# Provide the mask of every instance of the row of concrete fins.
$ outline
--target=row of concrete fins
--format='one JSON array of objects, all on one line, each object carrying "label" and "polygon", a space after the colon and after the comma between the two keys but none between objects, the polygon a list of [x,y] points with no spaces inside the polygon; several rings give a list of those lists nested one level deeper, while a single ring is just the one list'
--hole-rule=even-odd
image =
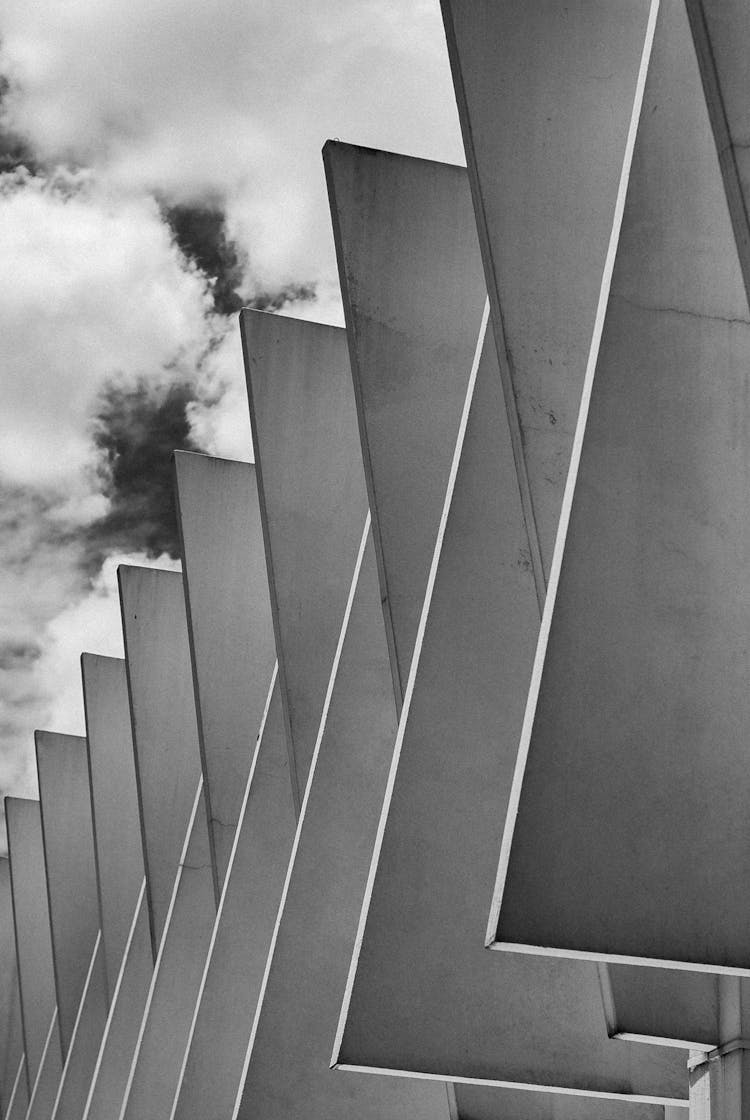
[{"label": "row of concrete fins", "polygon": [[[469,171],[332,142],[323,149],[347,329],[246,310],[241,320],[255,465],[178,452],[174,457],[183,572],[123,566],[118,574],[126,659],[82,655],[86,737],[37,733],[38,801],[6,799],[9,860],[0,864],[0,1103],[12,1120],[290,1120],[435,1120],[652,1120],[689,1102],[685,1055],[728,1048],[742,1091],[747,910],[741,813],[750,800],[742,734],[747,705],[747,533],[743,515],[748,483],[747,143],[750,101],[741,87],[750,16],[731,0],[612,3],[442,0]],[[722,1110],[702,1089],[698,1063],[693,1108]]]}]

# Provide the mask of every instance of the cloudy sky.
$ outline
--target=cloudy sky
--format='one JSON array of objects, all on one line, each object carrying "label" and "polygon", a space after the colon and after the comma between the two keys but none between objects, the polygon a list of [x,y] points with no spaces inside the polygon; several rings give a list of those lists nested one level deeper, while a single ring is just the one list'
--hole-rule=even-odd
[{"label": "cloudy sky", "polygon": [[242,303],[329,322],[342,322],[320,149],[328,137],[451,162],[464,162],[437,0],[34,0],[4,0],[0,22],[0,357],[3,406],[0,416],[0,790],[34,796],[33,729],[83,733],[78,657],[81,650],[122,655],[114,572],[120,562],[177,564],[168,457],[174,446],[245,459],[253,458],[235,313]]}]

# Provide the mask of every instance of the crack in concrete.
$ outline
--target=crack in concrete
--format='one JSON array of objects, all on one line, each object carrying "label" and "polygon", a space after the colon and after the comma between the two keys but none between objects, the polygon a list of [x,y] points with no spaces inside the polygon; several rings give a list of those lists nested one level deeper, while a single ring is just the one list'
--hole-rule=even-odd
[{"label": "crack in concrete", "polygon": [[723,322],[730,325],[739,324],[750,326],[750,319],[742,317],[730,317],[699,312],[688,309],[665,305],[647,305],[618,293],[612,292],[611,298],[620,300],[628,305],[647,312],[672,314],[694,318],[699,320]]}]

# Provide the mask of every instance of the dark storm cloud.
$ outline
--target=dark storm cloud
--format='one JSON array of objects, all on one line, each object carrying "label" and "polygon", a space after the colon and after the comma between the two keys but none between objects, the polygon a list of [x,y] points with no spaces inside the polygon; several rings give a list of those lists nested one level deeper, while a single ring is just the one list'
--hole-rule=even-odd
[{"label": "dark storm cloud", "polygon": [[173,491],[172,452],[176,449],[201,451],[190,433],[188,407],[195,399],[195,388],[188,381],[157,386],[142,380],[132,387],[111,383],[101,392],[93,429],[93,439],[100,457],[99,471],[102,491],[110,502],[109,512],[86,528],[86,566],[92,574],[98,572],[105,557],[112,552],[142,551],[152,558],[165,553],[176,559],[179,555],[179,540]]},{"label": "dark storm cloud", "polygon": [[227,237],[225,213],[219,204],[178,204],[163,207],[163,213],[178,248],[208,277],[215,309],[219,314],[228,315],[239,311],[243,301],[238,293],[244,278],[247,261],[236,242]]},{"label": "dark storm cloud", "polygon": [[215,311],[223,316],[238,312],[244,306],[267,311],[276,311],[291,302],[316,299],[316,285],[308,282],[291,282],[274,289],[257,291],[247,299],[239,295],[245,280],[249,262],[247,255],[227,233],[225,212],[219,202],[184,204],[162,207],[162,212],[176,244],[186,258],[192,261],[208,278]]},{"label": "dark storm cloud", "polygon": [[249,299],[245,301],[244,305],[257,310],[268,311],[277,311],[289,303],[297,301],[311,301],[317,299],[317,289],[315,283],[289,283],[273,291],[263,291],[257,292]]},{"label": "dark storm cloud", "polygon": [[6,116],[6,104],[11,91],[11,84],[7,76],[0,74],[0,174],[12,172],[24,166],[33,176],[39,169],[39,164],[30,146],[27,141],[7,125]]}]

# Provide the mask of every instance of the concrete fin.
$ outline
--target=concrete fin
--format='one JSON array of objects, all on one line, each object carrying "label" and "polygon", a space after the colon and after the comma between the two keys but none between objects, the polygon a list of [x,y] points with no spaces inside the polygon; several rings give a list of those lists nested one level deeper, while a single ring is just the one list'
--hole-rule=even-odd
[{"label": "concrete fin", "polygon": [[540,604],[549,572],[612,227],[650,7],[650,0],[622,4],[612,0],[583,0],[530,3],[519,0],[442,0],[443,15],[484,264],[496,343]]},{"label": "concrete fin", "polygon": [[246,309],[241,316],[244,355],[282,695],[288,737],[295,804],[299,808],[318,729],[329,674],[367,508],[367,500],[345,331],[339,328]]},{"label": "concrete fin", "polygon": [[13,910],[9,859],[0,857],[0,1115],[4,1115],[12,1094],[20,1060],[23,1054],[23,1042],[21,1026],[16,951],[13,922]]},{"label": "concrete fin", "polygon": [[329,1070],[330,1053],[342,994],[396,730],[396,713],[371,534],[366,524],[326,696],[326,703],[313,759],[258,1011],[254,1022],[245,1080],[237,1114],[239,1120],[261,1115],[268,1120],[304,1115],[311,1120],[348,1120],[353,1114],[364,1120],[449,1117],[445,1087],[401,1079],[334,1073]]},{"label": "concrete fin", "polygon": [[92,955],[99,931],[99,913],[86,739],[78,736],[39,731],[35,734],[43,839],[57,998],[58,1020],[64,1060],[68,1054]]},{"label": "concrete fin", "polygon": [[159,950],[174,883],[201,772],[199,745],[182,576],[179,572],[122,565],[118,571],[126,658],[149,913],[154,954]]},{"label": "concrete fin", "polygon": [[164,927],[125,1093],[119,1114],[120,1120],[142,1120],[147,1116],[167,1117],[177,1089],[184,1055],[216,913],[213,872],[201,778],[194,799]]},{"label": "concrete fin", "polygon": [[466,169],[329,141],[324,154],[355,391],[384,612],[399,708],[409,669],[439,519],[485,299],[485,284]]},{"label": "concrete fin", "polygon": [[748,876],[750,860],[742,826],[750,793],[745,730],[750,718],[748,627],[750,608],[744,588],[750,553],[745,505],[750,481],[750,389],[750,313],[723,183],[684,3],[664,0],[660,7],[601,343],[570,501],[567,534],[558,541],[558,578],[548,608],[525,725],[514,796],[521,796],[511,844],[508,824],[491,921],[498,944],[617,961],[750,973]]},{"label": "concrete fin", "polygon": [[177,451],[174,457],[185,588],[206,803],[209,817],[209,831],[217,883],[217,899],[223,885],[257,734],[275,661],[275,646],[255,473],[253,465]]},{"label": "concrete fin", "polygon": [[240,1086],[245,1058],[295,830],[295,821],[279,683],[275,676],[240,815],[238,830],[193,1022],[180,1088],[169,1120],[202,1120],[210,1114],[231,1117]]},{"label": "concrete fin", "polygon": [[657,1100],[687,1098],[684,1058],[679,1052],[608,1040],[596,966],[492,955],[484,950],[484,910],[491,890],[539,625],[538,607],[508,425],[491,332],[479,338],[445,506],[447,513],[437,540],[378,838],[334,1057],[340,1069],[368,1069],[452,1080]]},{"label": "concrete fin", "polygon": [[126,668],[124,660],[83,652],[81,661],[98,885],[102,938],[102,956],[107,982],[108,1002],[112,998],[144,872]]},{"label": "concrete fin", "polygon": [[[5,803],[13,903],[14,925],[23,1028],[26,1086],[30,1095],[38,1074],[52,1019],[56,1009],[56,998],[48,899],[46,886],[40,806],[38,801],[8,797]],[[53,1032],[55,1036],[54,1047],[59,1050],[59,1033],[55,1022]]]}]

